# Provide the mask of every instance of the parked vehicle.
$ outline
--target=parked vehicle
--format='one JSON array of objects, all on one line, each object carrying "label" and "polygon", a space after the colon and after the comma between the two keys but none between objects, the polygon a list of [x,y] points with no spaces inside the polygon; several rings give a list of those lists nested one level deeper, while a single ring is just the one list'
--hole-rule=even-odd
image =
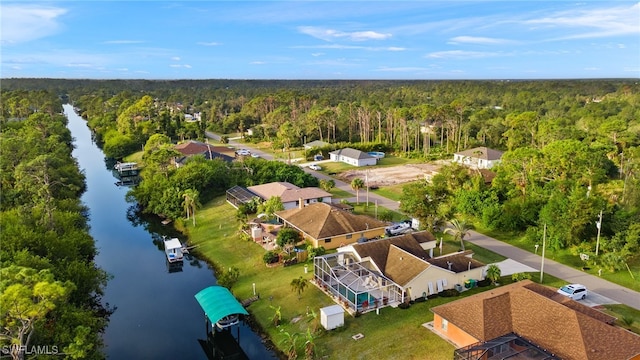
[{"label": "parked vehicle", "polygon": [[321,169],[322,168],[318,165],[316,164],[312,164],[308,166],[310,170],[320,171]]},{"label": "parked vehicle", "polygon": [[574,300],[584,300],[587,296],[588,292],[585,286],[580,284],[570,284],[561,287],[557,292]]},{"label": "parked vehicle", "polygon": [[240,149],[236,151],[236,154],[240,156],[247,156],[251,155],[251,152],[249,150],[245,149]]},{"label": "parked vehicle", "polygon": [[411,220],[406,220],[401,222],[392,224],[391,226],[385,228],[385,233],[389,236],[394,236],[398,235],[403,234],[411,230],[412,230],[411,225]]}]

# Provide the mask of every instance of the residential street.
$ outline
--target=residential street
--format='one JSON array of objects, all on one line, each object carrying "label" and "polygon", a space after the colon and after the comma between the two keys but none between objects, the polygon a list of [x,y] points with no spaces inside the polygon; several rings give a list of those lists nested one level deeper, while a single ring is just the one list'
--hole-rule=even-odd
[{"label": "residential street", "polygon": [[[585,285],[590,292],[594,292],[612,300],[640,310],[640,293],[613,283],[598,277],[556,262],[549,258],[548,252],[544,264],[544,272],[571,283],[579,283]],[[538,270],[540,270],[542,257],[540,248],[537,255],[476,232],[472,230],[467,241]],[[334,179],[337,188],[353,194],[353,198],[348,198],[352,203],[356,201],[355,192],[349,184],[331,177],[304,167],[305,171],[320,179]],[[370,202],[376,202],[380,206],[393,210],[398,210],[399,203],[370,192],[368,196]],[[271,155],[263,153],[245,144],[240,144],[230,140],[229,145],[247,149],[254,153],[260,154],[264,159],[274,159]],[[360,190],[359,198],[361,202],[365,202],[367,197],[366,190]],[[215,140],[220,138],[217,134],[207,132],[207,136]]]}]

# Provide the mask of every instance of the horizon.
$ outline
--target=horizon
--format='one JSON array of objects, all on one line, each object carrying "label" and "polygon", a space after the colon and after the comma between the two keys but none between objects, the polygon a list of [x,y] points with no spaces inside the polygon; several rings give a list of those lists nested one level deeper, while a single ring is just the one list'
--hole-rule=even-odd
[{"label": "horizon", "polygon": [[0,4],[1,25],[0,44],[0,79],[139,80],[176,81],[183,80],[347,81],[474,80],[483,81],[640,79],[640,2],[623,0],[610,2],[528,1],[454,1],[429,2],[355,1],[190,1],[83,1],[30,2],[4,1]]}]

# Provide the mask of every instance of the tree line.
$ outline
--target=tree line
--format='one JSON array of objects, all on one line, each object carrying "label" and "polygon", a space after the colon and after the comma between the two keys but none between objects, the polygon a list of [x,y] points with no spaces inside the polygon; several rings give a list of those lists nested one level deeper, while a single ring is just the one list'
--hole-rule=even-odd
[{"label": "tree line", "polygon": [[87,209],[79,199],[86,188],[84,176],[72,155],[73,141],[57,95],[41,91],[3,91],[0,142],[0,174],[2,189],[0,196],[0,226],[2,230],[2,245],[0,249],[0,341],[4,354],[20,360],[35,347],[56,354],[65,354],[70,358],[103,359],[101,333],[106,327],[111,310],[101,302],[108,275],[93,262],[97,252],[93,238],[89,234]]}]

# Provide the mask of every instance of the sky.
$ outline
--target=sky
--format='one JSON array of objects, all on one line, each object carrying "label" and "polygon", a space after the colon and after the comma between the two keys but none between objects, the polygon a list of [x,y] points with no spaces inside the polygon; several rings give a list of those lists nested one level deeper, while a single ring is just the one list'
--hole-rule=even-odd
[{"label": "sky", "polygon": [[2,0],[0,6],[0,78],[167,79],[394,79],[402,80],[640,78],[640,1],[564,1],[481,1],[370,1],[23,1],[17,2]]}]

